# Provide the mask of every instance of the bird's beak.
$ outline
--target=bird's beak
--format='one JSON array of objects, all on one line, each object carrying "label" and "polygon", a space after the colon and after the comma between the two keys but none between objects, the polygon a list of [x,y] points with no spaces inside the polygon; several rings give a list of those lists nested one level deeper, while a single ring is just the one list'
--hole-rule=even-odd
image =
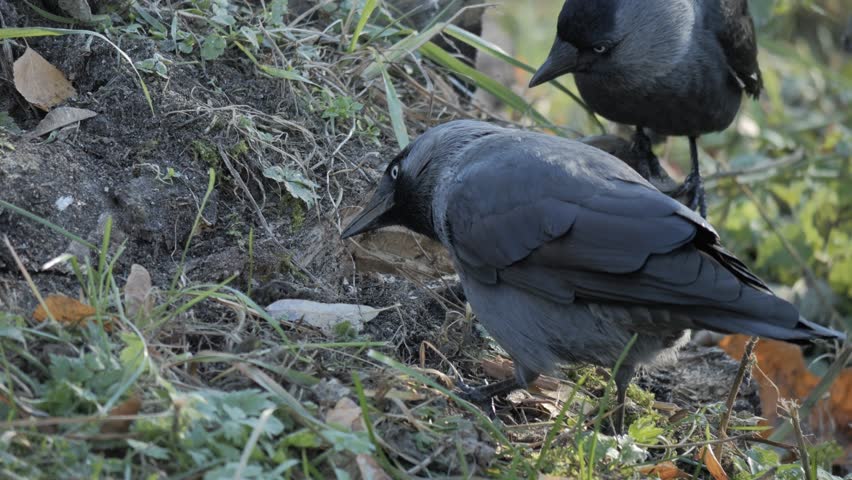
[{"label": "bird's beak", "polygon": [[536,72],[530,82],[529,87],[531,88],[552,80],[564,74],[576,71],[578,67],[578,51],[574,46],[569,43],[564,41],[557,37],[545,62]]},{"label": "bird's beak", "polygon": [[392,188],[382,188],[387,186],[383,182],[379,187],[361,213],[355,218],[351,222],[344,230],[341,235],[341,239],[345,239],[359,234],[380,228],[389,224],[384,216],[394,207],[394,193]]}]

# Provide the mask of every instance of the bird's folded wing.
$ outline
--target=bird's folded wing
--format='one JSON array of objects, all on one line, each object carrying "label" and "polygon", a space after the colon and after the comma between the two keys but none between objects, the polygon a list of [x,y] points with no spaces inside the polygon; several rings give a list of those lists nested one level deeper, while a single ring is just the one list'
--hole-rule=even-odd
[{"label": "bird's folded wing", "polygon": [[798,314],[792,306],[773,296],[744,286],[743,275],[763,284],[739,261],[729,265],[722,253],[705,252],[696,247],[696,243],[716,244],[715,232],[699,217],[675,201],[649,186],[623,178],[604,178],[603,173],[540,160],[525,153],[495,154],[489,161],[473,162],[461,175],[465,178],[450,190],[447,221],[454,251],[465,273],[487,283],[506,282],[540,296],[565,303],[581,298],[588,302],[623,303],[684,309],[707,308],[717,311],[729,309],[734,317],[766,316],[768,322],[791,328],[796,325]]},{"label": "bird's folded wing", "polygon": [[720,5],[723,21],[723,26],[716,34],[726,56],[727,62],[733,73],[742,84],[747,94],[757,98],[763,86],[762,80],[757,58],[757,45],[754,24],[749,12],[747,0],[721,0]]}]

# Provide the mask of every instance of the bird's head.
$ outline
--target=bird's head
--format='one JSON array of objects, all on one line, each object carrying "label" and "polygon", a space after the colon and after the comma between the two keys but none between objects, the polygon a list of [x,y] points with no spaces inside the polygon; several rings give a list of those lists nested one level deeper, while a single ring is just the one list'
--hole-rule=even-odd
[{"label": "bird's head", "polygon": [[342,239],[387,226],[400,225],[437,240],[438,236],[433,213],[433,202],[436,187],[443,172],[459,160],[459,153],[472,141],[498,129],[487,124],[465,120],[450,122],[431,128],[397,154],[389,163],[372,197],[359,215],[354,218],[341,234]]},{"label": "bird's head", "polygon": [[624,71],[634,72],[643,70],[638,66],[667,61],[672,51],[679,52],[691,29],[692,9],[687,3],[667,0],[566,0],[558,18],[556,38],[547,58],[531,79],[529,86],[534,87],[568,73],[601,74],[617,76]]}]

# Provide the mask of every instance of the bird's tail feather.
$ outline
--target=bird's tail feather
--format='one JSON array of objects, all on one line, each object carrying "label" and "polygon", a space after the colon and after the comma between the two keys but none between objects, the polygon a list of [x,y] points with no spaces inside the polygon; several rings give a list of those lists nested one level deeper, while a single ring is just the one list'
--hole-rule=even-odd
[{"label": "bird's tail feather", "polygon": [[725,333],[738,333],[765,338],[785,341],[798,344],[805,344],[817,339],[836,340],[845,340],[845,334],[820,325],[800,317],[798,323],[792,328],[752,318],[733,318],[728,315],[714,315],[704,317],[698,320],[699,325],[704,328]]}]

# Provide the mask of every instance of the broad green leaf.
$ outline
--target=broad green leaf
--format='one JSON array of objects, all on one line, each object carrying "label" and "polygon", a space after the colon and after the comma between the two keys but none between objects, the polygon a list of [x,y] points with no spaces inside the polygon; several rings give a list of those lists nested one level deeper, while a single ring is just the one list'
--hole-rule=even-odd
[{"label": "broad green leaf", "polygon": [[314,191],[318,188],[317,184],[308,179],[299,171],[279,166],[273,166],[264,170],[263,175],[284,185],[288,192],[294,197],[304,202],[309,208],[313,206],[318,198]]},{"label": "broad green leaf", "polygon": [[224,53],[226,46],[226,39],[217,33],[210,33],[204,40],[201,49],[201,55],[204,60],[213,60],[220,57]]}]

